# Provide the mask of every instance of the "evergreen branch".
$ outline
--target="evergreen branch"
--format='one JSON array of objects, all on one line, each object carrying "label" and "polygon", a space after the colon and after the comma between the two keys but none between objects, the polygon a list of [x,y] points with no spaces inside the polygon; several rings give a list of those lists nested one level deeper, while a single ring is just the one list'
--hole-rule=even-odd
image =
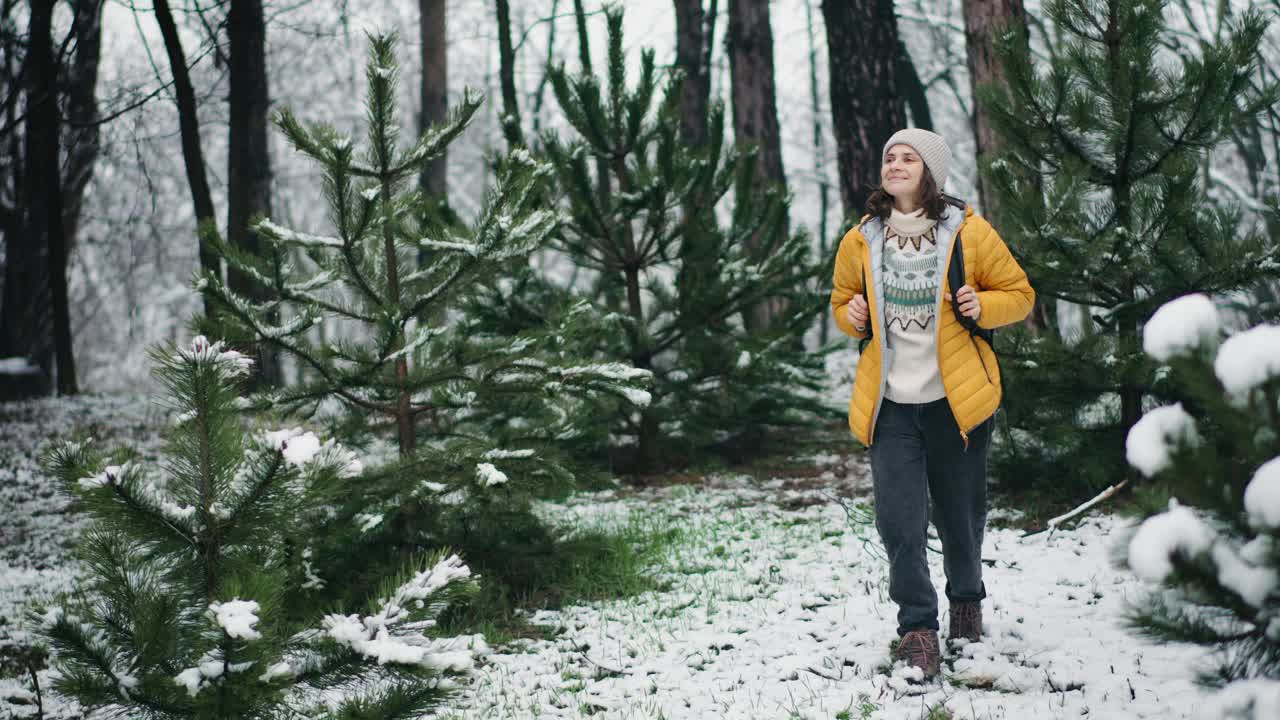
[{"label": "evergreen branch", "polygon": [[[300,359],[320,375],[333,392],[352,404],[365,409],[388,414],[394,413],[394,406],[375,403],[358,397],[345,388],[338,378],[334,377],[329,367],[309,352],[300,344],[290,344],[281,336],[267,332],[254,316],[235,302],[228,303],[225,301],[234,298],[229,293],[215,292],[215,297],[222,299],[227,310],[266,343]],[[220,283],[212,283],[210,290],[217,288]]]},{"label": "evergreen branch", "polygon": [[473,91],[470,87],[466,87],[460,104],[450,109],[448,118],[444,122],[433,125],[424,133],[415,146],[404,155],[401,160],[391,171],[392,176],[399,177],[411,171],[415,171],[424,164],[436,158],[469,126],[478,110],[484,101],[484,96]]},{"label": "evergreen branch", "polygon": [[117,672],[115,665],[118,658],[104,647],[95,642],[83,625],[78,624],[78,619],[59,611],[57,618],[52,624],[46,626],[45,632],[60,648],[59,657],[72,658],[88,671],[98,673],[100,677],[94,688],[100,695],[95,702],[89,698],[91,707],[101,707],[119,701],[122,697],[130,703],[155,711],[172,714],[186,714],[190,708],[157,701],[140,693],[133,695],[139,685],[134,678],[127,681]]},{"label": "evergreen branch", "polygon": [[313,235],[292,230],[276,224],[268,218],[262,218],[253,225],[253,230],[257,233],[280,245],[301,247],[306,249],[319,248],[339,249],[347,246],[349,242],[341,238]]},{"label": "evergreen branch", "polygon": [[224,534],[228,534],[235,529],[245,511],[261,500],[274,481],[282,475],[281,471],[284,467],[283,452],[279,449],[274,449],[271,454],[271,462],[262,478],[251,488],[249,493],[242,496],[236,506],[231,509],[224,520],[219,526],[219,530]]}]

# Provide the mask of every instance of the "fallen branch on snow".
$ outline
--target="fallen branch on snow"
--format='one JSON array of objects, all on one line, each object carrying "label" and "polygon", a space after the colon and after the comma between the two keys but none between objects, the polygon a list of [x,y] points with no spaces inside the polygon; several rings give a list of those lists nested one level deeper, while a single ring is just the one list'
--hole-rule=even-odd
[{"label": "fallen branch on snow", "polygon": [[1110,498],[1127,485],[1128,479],[1111,486],[1083,504],[1068,512],[1053,518],[1048,521],[1045,528],[1024,533],[1023,537],[1026,537],[1053,530],[1062,523],[1088,510],[1094,506]]}]

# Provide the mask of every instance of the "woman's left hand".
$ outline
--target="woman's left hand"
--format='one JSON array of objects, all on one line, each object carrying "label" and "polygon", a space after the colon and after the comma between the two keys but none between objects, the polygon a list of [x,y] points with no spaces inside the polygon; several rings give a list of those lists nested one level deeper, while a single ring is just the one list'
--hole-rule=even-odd
[{"label": "woman's left hand", "polygon": [[965,285],[955,293],[954,300],[949,292],[947,298],[949,302],[957,303],[961,314],[977,321],[981,313],[981,306],[976,292],[971,286]]}]

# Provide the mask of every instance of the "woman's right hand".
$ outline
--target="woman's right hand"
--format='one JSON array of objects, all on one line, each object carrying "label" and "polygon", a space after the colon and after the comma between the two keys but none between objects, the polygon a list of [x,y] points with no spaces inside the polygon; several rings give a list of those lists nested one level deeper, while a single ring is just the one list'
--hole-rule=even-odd
[{"label": "woman's right hand", "polygon": [[846,317],[857,332],[861,333],[866,331],[867,324],[869,317],[869,309],[866,299],[860,294],[853,297],[846,307]]}]

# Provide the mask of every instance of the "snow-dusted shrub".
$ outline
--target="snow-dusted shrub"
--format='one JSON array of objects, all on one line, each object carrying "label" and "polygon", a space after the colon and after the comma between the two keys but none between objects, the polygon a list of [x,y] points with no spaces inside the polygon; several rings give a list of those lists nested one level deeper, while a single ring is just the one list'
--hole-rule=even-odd
[{"label": "snow-dusted shrub", "polygon": [[1220,650],[1218,666],[1201,674],[1205,683],[1233,685],[1222,697],[1222,713],[1245,718],[1272,718],[1280,685],[1280,361],[1280,327],[1264,325],[1237,333],[1220,342],[1220,323],[1207,297],[1180,298],[1161,308],[1144,328],[1144,346],[1155,359],[1165,362],[1171,388],[1181,396],[1178,404],[1151,409],[1128,434],[1128,460],[1143,473],[1167,484],[1174,497],[1169,509],[1146,519],[1129,541],[1127,559],[1135,574],[1165,587],[1136,604],[1129,619],[1141,632],[1158,637],[1210,645]]},{"label": "snow-dusted shrub", "polygon": [[[826,412],[816,399],[823,369],[822,354],[803,348],[802,336],[825,307],[821,300],[829,291],[830,258],[812,258],[808,236],[787,227],[788,201],[777,188],[760,187],[751,154],[725,145],[724,108],[715,103],[707,116],[706,142],[691,146],[679,136],[680,76],[659,71],[652,50],[642,50],[639,74],[629,76],[625,69],[622,7],[607,9],[608,61],[605,79],[585,70],[572,75],[561,63],[548,69],[550,83],[570,131],[544,133],[541,153],[554,169],[554,191],[568,218],[552,243],[588,288],[563,288],[549,275],[530,282],[530,301],[558,291],[590,304],[614,322],[601,324],[601,332],[576,346],[606,362],[624,362],[653,372],[653,402],[636,412],[615,413],[608,423],[615,445],[628,447],[623,455],[641,469],[653,470],[713,449],[739,454],[758,444],[766,429],[809,424]],[[720,218],[715,209],[732,196],[732,211]]]},{"label": "snow-dusted shrub", "polygon": [[73,594],[34,612],[41,634],[54,650],[55,690],[109,716],[161,718],[418,717],[445,698],[455,676],[468,672],[483,640],[429,636],[438,612],[473,588],[469,570],[455,554],[421,558],[399,578],[383,578],[385,588],[363,613],[346,615],[310,610],[298,600],[314,580],[308,564],[306,514],[318,511],[309,489],[320,482],[353,482],[362,468],[354,453],[299,429],[251,433],[242,424],[238,388],[250,365],[244,356],[198,336],[190,346],[153,352],[157,374],[175,418],[164,456],[154,464],[134,457],[109,464],[88,442],[64,443],[47,451],[42,464],[92,519],[79,547],[87,571],[83,586]]},{"label": "snow-dusted shrub", "polygon": [[[204,321],[235,338],[255,341],[290,359],[301,369],[299,382],[254,395],[255,405],[310,413],[326,401],[393,433],[401,458],[429,471],[410,474],[455,489],[492,487],[492,475],[477,471],[487,463],[518,481],[552,471],[549,452],[526,452],[529,447],[547,448],[582,431],[592,419],[573,412],[576,395],[603,395],[641,407],[648,402],[649,372],[623,363],[587,363],[539,355],[535,337],[481,331],[459,311],[470,299],[498,285],[547,243],[563,218],[542,199],[552,169],[520,148],[503,157],[493,186],[472,223],[464,223],[414,186],[424,166],[442,155],[468,127],[483,99],[468,90],[446,120],[401,146],[394,36],[371,37],[366,105],[367,139],[360,143],[342,130],[323,124],[305,125],[287,108],[275,120],[290,144],[321,167],[332,228],[323,234],[286,227],[265,217],[252,226],[269,247],[264,259],[215,242],[231,268],[252,277],[270,293],[267,302],[243,296],[215,274],[202,274],[196,285],[217,301],[219,314]],[[397,488],[406,497],[422,490],[419,486]]]},{"label": "snow-dusted shrub", "polygon": [[370,463],[359,484],[326,483],[327,513],[314,516],[313,568],[317,603],[364,599],[362,594],[334,594],[348,587],[363,588],[422,548],[459,547],[472,559],[482,556],[465,544],[487,523],[506,528],[502,517],[527,514],[531,495],[565,489],[574,479],[561,444],[592,430],[597,418],[582,411],[583,397],[634,406],[648,404],[650,372],[627,363],[545,352],[538,332],[506,333],[479,328],[468,315],[468,304],[498,287],[548,241],[563,217],[543,197],[552,169],[521,148],[497,160],[496,179],[471,223],[464,222],[415,187],[421,170],[464,132],[480,108],[481,98],[468,90],[445,121],[404,142],[395,104],[398,81],[394,36],[370,37],[364,139],[325,124],[305,124],[286,108],[276,122],[291,145],[321,168],[332,228],[299,230],[264,217],[253,225],[269,249],[269,260],[220,247],[231,268],[251,276],[270,291],[267,302],[241,296],[213,273],[196,281],[220,306],[215,325],[229,337],[265,344],[300,367],[299,382],[253,395],[254,406],[306,416],[318,408],[339,410],[339,423],[364,439],[381,434],[398,449],[398,459]]},{"label": "snow-dusted shrub", "polygon": [[1047,0],[1042,6],[1045,25],[1051,29],[1058,52],[1034,54],[1026,33],[1003,33],[996,48],[1008,80],[978,91],[1003,147],[987,175],[1000,201],[997,225],[1034,286],[1048,326],[1036,334],[1012,327],[999,335],[1009,430],[992,455],[997,476],[1008,487],[1036,484],[1083,498],[1132,474],[1124,464],[1126,435],[1152,401],[1166,405],[1156,361],[1199,339],[1212,312],[1205,297],[1193,295],[1170,307],[1166,320],[1180,332],[1143,340],[1140,328],[1161,326],[1152,313],[1167,301],[1194,293],[1223,296],[1243,294],[1280,278],[1276,238],[1254,230],[1241,213],[1214,206],[1213,191],[1198,180],[1207,155],[1230,140],[1234,123],[1245,125],[1274,99],[1253,78],[1264,63],[1258,49],[1269,20],[1254,8],[1234,11],[1204,43],[1183,44],[1185,25],[1158,0]]}]

